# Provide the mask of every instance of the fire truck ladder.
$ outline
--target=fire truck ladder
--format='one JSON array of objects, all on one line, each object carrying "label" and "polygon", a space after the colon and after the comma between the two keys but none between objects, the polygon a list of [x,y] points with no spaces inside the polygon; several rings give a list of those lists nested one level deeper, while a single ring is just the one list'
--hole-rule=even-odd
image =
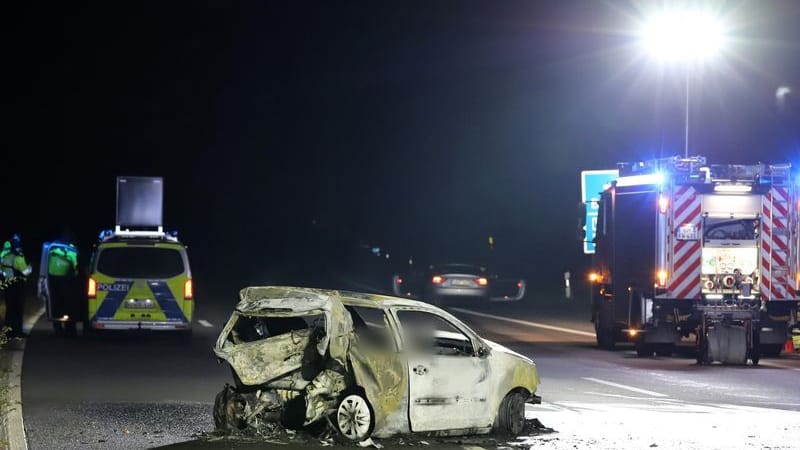
[{"label": "fire truck ladder", "polygon": [[[779,165],[769,165],[768,179],[773,189],[769,195],[768,208],[772,225],[770,234],[775,236],[771,240],[767,259],[770,263],[769,276],[770,290],[767,294],[769,298],[774,298],[776,293],[791,292],[790,279],[792,258],[791,251],[790,234],[792,207],[790,200],[793,196],[791,190],[790,165],[786,164]],[[788,199],[777,193],[773,188],[785,188],[789,193]],[[782,239],[786,247],[785,251],[776,245],[776,239]],[[785,220],[787,227],[777,226],[780,220]],[[768,237],[762,235],[762,239]]]}]

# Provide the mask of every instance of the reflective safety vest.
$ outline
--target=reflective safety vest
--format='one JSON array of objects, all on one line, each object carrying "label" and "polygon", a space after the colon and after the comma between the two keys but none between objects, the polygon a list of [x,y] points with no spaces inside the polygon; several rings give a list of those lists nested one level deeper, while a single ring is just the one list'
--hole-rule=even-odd
[{"label": "reflective safety vest", "polygon": [[7,285],[15,281],[24,279],[30,272],[30,268],[25,259],[23,254],[7,253],[2,259],[2,272],[5,279],[4,283]]},{"label": "reflective safety vest", "polygon": [[77,275],[77,252],[69,248],[57,247],[50,251],[48,259],[48,275],[58,276]]}]

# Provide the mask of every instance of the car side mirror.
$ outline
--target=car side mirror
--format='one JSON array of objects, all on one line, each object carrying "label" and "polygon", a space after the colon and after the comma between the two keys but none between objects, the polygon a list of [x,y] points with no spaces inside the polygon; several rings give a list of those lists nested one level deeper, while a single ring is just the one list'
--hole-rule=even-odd
[{"label": "car side mirror", "polygon": [[489,347],[483,344],[480,344],[476,353],[476,357],[483,358],[488,356],[492,353]]}]

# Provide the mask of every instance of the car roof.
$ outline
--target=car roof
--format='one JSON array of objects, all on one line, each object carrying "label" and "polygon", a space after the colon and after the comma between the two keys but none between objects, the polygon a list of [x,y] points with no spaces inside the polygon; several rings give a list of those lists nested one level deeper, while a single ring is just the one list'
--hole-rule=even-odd
[{"label": "car roof", "polygon": [[467,269],[472,269],[484,272],[486,271],[486,266],[482,264],[464,263],[447,263],[443,264],[436,264],[432,267],[436,270],[440,270]]},{"label": "car roof", "polygon": [[240,310],[248,310],[266,298],[280,298],[278,297],[301,299],[314,303],[327,301],[329,297],[336,298],[345,305],[354,306],[379,308],[388,307],[411,307],[425,309],[432,309],[427,303],[409,299],[378,294],[364,293],[350,291],[287,286],[252,286],[244,288],[240,291],[240,302],[236,308]]}]

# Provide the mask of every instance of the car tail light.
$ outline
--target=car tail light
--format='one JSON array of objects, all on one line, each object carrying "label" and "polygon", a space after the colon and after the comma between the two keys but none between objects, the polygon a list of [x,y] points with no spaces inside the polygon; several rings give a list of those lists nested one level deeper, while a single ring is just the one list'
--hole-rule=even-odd
[{"label": "car tail light", "polygon": [[188,279],[185,281],[184,288],[184,299],[187,300],[192,300],[193,298],[193,284],[192,279]]},{"label": "car tail light", "polygon": [[95,279],[91,277],[88,278],[87,292],[87,296],[90,298],[96,298],[97,290],[97,284]]},{"label": "car tail light", "polygon": [[480,277],[475,280],[478,285],[483,286],[487,286],[488,284],[488,279],[484,277]]},{"label": "car tail light", "polygon": [[432,277],[432,283],[435,284],[442,284],[445,280],[445,278],[439,275],[436,275]]}]

